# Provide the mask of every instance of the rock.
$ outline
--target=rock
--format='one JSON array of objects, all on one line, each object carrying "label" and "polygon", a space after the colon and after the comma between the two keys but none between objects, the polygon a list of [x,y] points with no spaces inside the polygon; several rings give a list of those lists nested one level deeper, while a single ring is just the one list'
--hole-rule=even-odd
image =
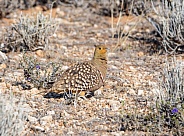
[{"label": "rock", "polygon": [[124,25],[124,30],[125,32],[129,32],[130,30],[130,26],[128,25]]},{"label": "rock", "polygon": [[118,132],[111,132],[111,135],[116,136],[123,136],[124,135],[124,131],[120,131]]},{"label": "rock", "polygon": [[38,126],[32,126],[32,129],[38,131],[44,132],[46,130],[42,127]]},{"label": "rock", "polygon": [[60,46],[61,49],[66,50],[67,50],[67,47],[65,46]]},{"label": "rock", "polygon": [[97,125],[96,127],[95,125],[95,130],[107,130],[108,129],[107,126],[103,125]]},{"label": "rock", "polygon": [[97,95],[102,95],[103,93],[102,94],[103,90],[101,89],[99,89],[95,91],[94,94]]},{"label": "rock", "polygon": [[65,127],[64,123],[65,122],[61,121],[59,123],[59,127],[60,125],[63,129]]},{"label": "rock", "polygon": [[52,132],[48,134],[51,136],[58,136],[53,132]]},{"label": "rock", "polygon": [[4,53],[0,51],[0,63],[1,63],[6,60],[8,60],[8,58],[5,53]]},{"label": "rock", "polygon": [[122,42],[121,45],[120,45],[122,50],[125,50],[126,49],[128,45],[126,43]]},{"label": "rock", "polygon": [[61,70],[65,71],[66,70],[70,67],[66,66],[62,66]]},{"label": "rock", "polygon": [[40,125],[45,126],[46,126],[47,122],[45,121],[40,121]]},{"label": "rock", "polygon": [[121,107],[121,103],[118,101],[114,100],[110,100],[109,102],[110,108],[111,106],[112,111],[116,111]]},{"label": "rock", "polygon": [[47,114],[50,115],[54,115],[55,113],[55,111],[47,111]]},{"label": "rock", "polygon": [[153,88],[151,92],[155,95],[160,95],[161,91],[159,89],[155,88],[154,89]]},{"label": "rock", "polygon": [[133,66],[129,66],[130,71],[132,72],[136,72],[137,71]]},{"label": "rock", "polygon": [[101,33],[97,33],[97,35],[96,33],[97,37],[101,37]]},{"label": "rock", "polygon": [[111,64],[110,69],[115,70],[117,70],[119,68],[113,65],[112,66]]},{"label": "rock", "polygon": [[109,54],[108,52],[108,57],[111,58],[112,57],[116,57],[118,55],[115,53],[110,52]]},{"label": "rock", "polygon": [[76,113],[78,114],[76,115],[82,116],[80,115],[85,116],[86,112],[84,111],[80,111]]},{"label": "rock", "polygon": [[38,50],[34,53],[36,53],[36,55],[40,57],[44,57],[45,56],[45,52],[42,50]]},{"label": "rock", "polygon": [[145,54],[141,51],[136,54],[141,57],[142,56]]},{"label": "rock", "polygon": [[70,131],[66,134],[69,135],[74,135],[74,132],[72,131]]},{"label": "rock", "polygon": [[46,132],[49,132],[50,128],[50,124],[45,126],[44,124],[44,128]]},{"label": "rock", "polygon": [[97,28],[99,26],[96,24],[94,24],[94,27]]},{"label": "rock", "polygon": [[46,116],[45,116],[40,119],[41,123],[42,121],[51,122],[52,120],[52,116],[50,115]]},{"label": "rock", "polygon": [[32,111],[32,109],[29,104],[25,103],[24,102],[23,106],[26,110],[26,112],[28,112]]},{"label": "rock", "polygon": [[31,94],[38,94],[40,92],[37,88],[33,88],[30,90]]},{"label": "rock", "polygon": [[131,89],[127,92],[131,95],[136,95],[135,90]]},{"label": "rock", "polygon": [[7,68],[7,67],[5,63],[1,63],[3,64],[0,64],[0,70],[3,69]]},{"label": "rock", "polygon": [[61,8],[57,8],[56,10],[57,14],[58,14],[62,17],[66,16],[65,15],[65,12],[61,10],[59,9]]},{"label": "rock", "polygon": [[117,66],[122,66],[122,63],[119,61],[114,61],[114,64]]},{"label": "rock", "polygon": [[0,82],[5,82],[5,78],[4,77],[0,77]]},{"label": "rock", "polygon": [[143,95],[144,91],[145,90],[138,90],[138,95]]},{"label": "rock", "polygon": [[[52,116],[50,115],[46,116],[45,116],[40,119],[40,124],[43,126],[47,125],[45,124],[50,124],[52,121]],[[48,128],[45,128],[46,131]]]},{"label": "rock", "polygon": [[38,119],[29,115],[27,116],[29,117],[27,117],[30,122],[33,123],[37,122]]}]

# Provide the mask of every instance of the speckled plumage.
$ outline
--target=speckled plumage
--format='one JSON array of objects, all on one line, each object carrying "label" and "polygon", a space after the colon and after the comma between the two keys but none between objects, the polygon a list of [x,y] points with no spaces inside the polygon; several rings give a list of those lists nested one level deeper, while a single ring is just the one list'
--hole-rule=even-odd
[{"label": "speckled plumage", "polygon": [[52,90],[57,93],[68,92],[76,93],[85,92],[93,92],[103,86],[105,81],[107,69],[107,48],[103,45],[99,45],[101,46],[96,46],[95,49],[94,55],[92,60],[83,62],[82,63],[78,63],[66,70],[61,76],[58,80],[53,86]]}]

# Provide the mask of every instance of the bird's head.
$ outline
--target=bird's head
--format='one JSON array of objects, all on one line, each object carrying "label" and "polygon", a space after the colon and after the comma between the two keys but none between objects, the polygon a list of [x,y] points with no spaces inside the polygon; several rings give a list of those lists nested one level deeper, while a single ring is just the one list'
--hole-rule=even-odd
[{"label": "bird's head", "polygon": [[104,45],[97,45],[99,46],[95,45],[94,59],[106,59],[107,55],[107,47]]}]

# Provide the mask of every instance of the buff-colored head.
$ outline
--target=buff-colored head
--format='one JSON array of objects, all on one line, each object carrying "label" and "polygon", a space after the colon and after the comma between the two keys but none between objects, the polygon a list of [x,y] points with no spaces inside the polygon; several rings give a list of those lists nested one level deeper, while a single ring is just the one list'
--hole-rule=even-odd
[{"label": "buff-colored head", "polygon": [[107,57],[106,59],[107,55],[107,47],[104,45],[100,45],[96,46],[95,44],[95,50],[93,59],[105,59],[106,61]]}]

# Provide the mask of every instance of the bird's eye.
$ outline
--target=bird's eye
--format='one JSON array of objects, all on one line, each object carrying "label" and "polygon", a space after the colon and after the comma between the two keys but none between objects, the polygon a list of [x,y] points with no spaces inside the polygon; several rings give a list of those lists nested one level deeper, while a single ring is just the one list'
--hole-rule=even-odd
[{"label": "bird's eye", "polygon": [[99,47],[99,50],[101,50],[101,47]]}]

